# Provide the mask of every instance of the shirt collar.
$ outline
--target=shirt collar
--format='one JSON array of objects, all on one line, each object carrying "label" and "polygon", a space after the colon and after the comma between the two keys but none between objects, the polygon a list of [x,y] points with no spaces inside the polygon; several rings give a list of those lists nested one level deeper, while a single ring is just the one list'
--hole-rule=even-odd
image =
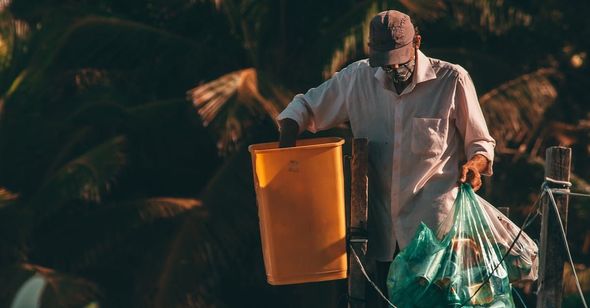
[{"label": "shirt collar", "polygon": [[[417,53],[416,70],[413,75],[411,84],[406,88],[402,94],[410,92],[418,84],[429,80],[436,79],[436,74],[428,57],[418,49]],[[389,82],[386,74],[380,66],[375,73],[374,77],[381,82],[383,86],[390,90],[391,86],[388,84]]]}]

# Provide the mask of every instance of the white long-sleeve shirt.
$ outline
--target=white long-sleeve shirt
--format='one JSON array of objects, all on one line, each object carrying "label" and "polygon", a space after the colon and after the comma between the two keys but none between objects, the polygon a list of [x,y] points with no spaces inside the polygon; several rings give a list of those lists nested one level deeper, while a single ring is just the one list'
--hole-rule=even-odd
[{"label": "white long-sleeve shirt", "polygon": [[489,168],[483,175],[491,175],[495,142],[489,134],[478,100],[474,86],[467,72],[458,65],[427,57],[418,49],[416,67],[412,81],[401,94],[397,94],[385,72],[380,68],[370,67],[366,59],[351,64],[320,85],[304,94],[298,94],[277,119],[291,118],[298,123],[301,131],[306,129],[312,132],[328,129],[349,120],[354,138],[369,138],[369,162],[368,255],[382,261],[392,260],[397,240],[401,250],[410,242],[421,220],[434,231],[449,212],[456,197],[461,164],[479,153],[489,160]]}]

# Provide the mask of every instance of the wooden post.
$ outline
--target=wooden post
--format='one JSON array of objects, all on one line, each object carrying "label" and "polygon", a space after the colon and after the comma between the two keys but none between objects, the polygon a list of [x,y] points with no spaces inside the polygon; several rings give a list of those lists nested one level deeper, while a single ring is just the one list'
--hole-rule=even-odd
[{"label": "wooden post", "polygon": [[[353,139],[352,153],[351,174],[351,199],[350,222],[350,231],[349,235],[350,243],[363,264],[365,263],[365,257],[367,246],[367,214],[368,192],[368,181],[367,177],[368,163],[368,140],[364,138]],[[351,250],[349,254],[349,274],[348,283],[349,307],[354,308],[364,308],[366,299],[365,292],[365,278]]]},{"label": "wooden post", "polygon": [[[561,307],[563,288],[563,275],[564,263],[566,259],[565,249],[559,224],[549,197],[545,196],[542,201],[542,216],[539,271],[539,282],[540,286],[537,298],[537,308],[557,308]],[[555,180],[564,181],[570,181],[571,149],[563,147],[551,147],[546,150],[545,176]],[[559,195],[555,194],[554,196],[564,228],[567,228],[568,199],[568,195],[561,194]],[[556,187],[556,185],[551,185],[551,187]]]}]

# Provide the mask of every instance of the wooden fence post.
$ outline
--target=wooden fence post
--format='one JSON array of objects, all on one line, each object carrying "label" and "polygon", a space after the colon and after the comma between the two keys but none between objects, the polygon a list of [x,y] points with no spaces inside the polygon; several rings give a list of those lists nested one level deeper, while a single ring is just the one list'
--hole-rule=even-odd
[{"label": "wooden fence post", "polygon": [[[352,146],[351,179],[351,198],[350,221],[350,231],[349,235],[350,243],[363,264],[365,263],[365,257],[367,246],[367,214],[368,192],[368,181],[367,177],[368,163],[368,140],[365,138],[354,138]],[[349,307],[354,308],[364,308],[366,299],[365,292],[365,278],[358,263],[356,261],[351,251],[349,254],[349,270],[348,285]]]},{"label": "wooden fence post", "polygon": [[[539,271],[539,278],[538,282],[540,286],[537,296],[537,308],[557,308],[561,307],[563,286],[563,275],[564,263],[566,259],[565,248],[563,241],[559,224],[556,219],[556,215],[554,211],[549,197],[545,196],[542,201],[542,216]],[[551,147],[546,150],[545,172],[545,176],[555,180],[564,181],[570,181],[571,149],[564,147]],[[568,199],[568,195],[562,194],[558,195],[554,195],[564,228],[567,228]]]}]

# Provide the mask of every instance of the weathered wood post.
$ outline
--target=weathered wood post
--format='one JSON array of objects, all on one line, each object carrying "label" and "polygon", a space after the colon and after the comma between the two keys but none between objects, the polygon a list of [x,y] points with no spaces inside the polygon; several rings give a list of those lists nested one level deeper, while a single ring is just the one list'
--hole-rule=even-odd
[{"label": "weathered wood post", "polygon": [[[537,298],[537,308],[546,308],[561,307],[563,288],[563,275],[564,263],[566,259],[565,248],[562,237],[560,227],[558,222],[549,196],[545,196],[542,201],[542,216],[539,271],[539,282],[540,286]],[[552,179],[560,181],[570,181],[571,148],[562,147],[551,147],[546,150],[545,176]],[[564,228],[567,228],[568,199],[568,195],[562,194],[555,194],[554,196]]]},{"label": "weathered wood post", "polygon": [[[351,198],[350,221],[350,232],[349,234],[350,244],[364,265],[367,246],[367,214],[368,192],[368,181],[367,177],[368,163],[368,139],[364,138],[353,139],[352,150],[351,175]],[[349,254],[349,272],[348,285],[349,307],[354,308],[364,308],[366,299],[365,292],[365,278],[351,250]]]}]

